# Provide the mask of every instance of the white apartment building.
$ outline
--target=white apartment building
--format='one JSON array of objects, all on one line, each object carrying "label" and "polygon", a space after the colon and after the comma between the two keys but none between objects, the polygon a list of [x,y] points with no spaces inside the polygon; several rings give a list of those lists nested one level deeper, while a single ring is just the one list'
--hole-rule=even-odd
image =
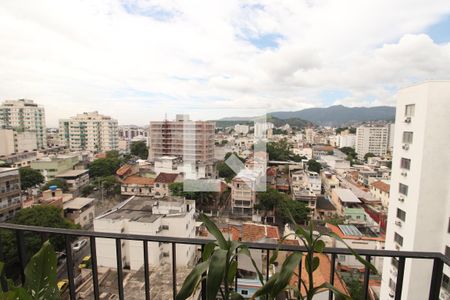
[{"label": "white apartment building", "polygon": [[250,214],[253,212],[253,208],[256,203],[256,187],[258,183],[259,177],[259,173],[247,169],[243,169],[234,177],[232,181],[231,198],[231,204],[232,212],[235,212],[243,214]]},{"label": "white apartment building", "polygon": [[[395,133],[387,232],[386,237],[386,249],[390,250],[450,252],[450,240],[450,153],[449,149],[450,107],[450,81],[430,81],[400,90],[396,97],[397,101]],[[432,269],[432,262],[423,260],[413,260],[406,259],[403,287],[402,299],[415,300],[428,299]],[[394,299],[397,269],[395,260],[386,260],[384,265],[380,299]],[[440,299],[449,299],[449,282],[450,270],[449,266],[444,266],[444,281],[447,287],[441,289]]]},{"label": "white apartment building", "polygon": [[[119,204],[106,213],[94,219],[94,231],[102,232],[164,236],[184,238],[195,238],[195,201],[178,198],[167,198],[157,199],[150,197],[141,197],[133,196]],[[143,245],[141,241],[121,240],[123,266],[132,270],[138,270],[144,265],[143,252]],[[114,239],[97,238],[97,247],[102,250],[97,253],[98,265],[111,268],[117,268],[116,255],[116,245]],[[148,242],[149,254],[149,266],[156,267],[164,263],[171,263],[172,258],[171,244],[167,244],[155,242]],[[186,267],[194,258],[196,246],[176,244],[176,257],[177,267]]]},{"label": "white apartment building", "polygon": [[234,127],[235,132],[239,134],[246,135],[249,133],[249,125],[236,124]]},{"label": "white apartment building", "polygon": [[4,156],[11,155],[17,153],[29,152],[37,150],[37,146],[36,133],[32,131],[16,131],[12,129],[0,129],[0,155],[6,155]]},{"label": "white apartment building", "polygon": [[59,131],[61,144],[65,144],[72,151],[81,151],[86,150],[94,153],[110,151],[111,150],[118,150],[118,122],[110,117],[102,115],[96,111],[94,112],[86,112],[67,119],[63,119],[59,121]]},{"label": "white apartment building", "polygon": [[352,134],[344,134],[340,133],[342,134],[336,136],[336,146],[340,148],[347,147],[355,148],[356,142],[356,135]]},{"label": "white apartment building", "polygon": [[33,100],[23,99],[17,100],[5,100],[0,106],[0,128],[13,129],[19,132],[28,131],[32,132],[36,137],[37,148],[42,149],[47,147],[46,135],[45,112],[44,108],[33,102]]},{"label": "white apartment building", "polygon": [[0,168],[0,222],[3,222],[13,217],[18,210],[20,210],[22,204],[21,201],[21,197],[20,178],[18,169],[12,168]]},{"label": "white apartment building", "polygon": [[355,150],[358,155],[358,159],[363,160],[365,155],[368,153],[371,153],[377,156],[384,157],[387,153],[389,142],[389,125],[383,126],[370,126],[364,125],[357,128]]}]

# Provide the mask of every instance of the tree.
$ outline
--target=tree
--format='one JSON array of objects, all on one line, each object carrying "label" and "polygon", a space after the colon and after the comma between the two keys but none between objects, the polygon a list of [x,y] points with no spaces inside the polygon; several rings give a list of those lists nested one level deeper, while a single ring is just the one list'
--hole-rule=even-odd
[{"label": "tree", "polygon": [[111,157],[110,158],[106,157],[108,158],[103,158],[97,159],[90,164],[89,169],[90,176],[95,178],[96,177],[103,177],[113,175],[115,175],[116,170],[120,167],[121,162],[119,158]]},{"label": "tree", "polygon": [[343,279],[350,293],[352,299],[356,300],[360,300],[364,299],[363,294],[362,283],[359,277],[360,277],[359,274],[355,274],[352,271],[351,276],[347,276],[343,277]]},{"label": "tree", "polygon": [[339,149],[342,152],[347,155],[346,160],[351,162],[349,163],[352,165],[353,165],[354,161],[357,157],[357,153],[356,153],[354,148],[348,147],[343,147]]},{"label": "tree", "polygon": [[61,189],[62,189],[63,192],[67,192],[68,190],[68,185],[66,181],[65,180],[56,178],[56,179],[51,180],[46,183],[41,189],[43,191],[48,190],[50,186],[56,186]]},{"label": "tree", "polygon": [[[15,216],[10,222],[16,224],[49,227],[57,228],[76,229],[80,228],[79,225],[76,225],[67,219],[63,217],[62,209],[54,206],[46,206],[40,205],[19,210]],[[2,241],[3,259],[7,265],[6,269],[11,271],[17,277],[17,271],[18,257],[17,253],[16,238],[14,232],[7,230],[0,230],[0,240]],[[42,244],[41,236],[27,231],[24,235],[26,250],[26,257],[29,257],[39,250]],[[60,236],[50,236],[50,241],[57,251],[62,251],[65,247],[65,240]]]},{"label": "tree", "polygon": [[21,183],[21,186],[22,190],[26,190],[26,189],[34,187],[40,184],[44,183],[45,178],[44,177],[38,170],[31,169],[31,168],[26,167],[24,168],[20,168],[19,171]]},{"label": "tree", "polygon": [[181,182],[177,182],[175,183],[169,184],[169,189],[171,193],[173,196],[177,196],[184,197],[188,199],[195,200],[198,207],[209,205],[216,199],[218,198],[218,193],[214,192],[202,192],[184,191],[184,184]]},{"label": "tree", "polygon": [[370,153],[366,153],[364,156],[364,161],[366,161],[367,163],[368,159],[369,158],[377,156],[376,155],[372,153],[368,152]]},{"label": "tree", "polygon": [[320,171],[322,167],[320,163],[313,159],[312,159],[307,162],[308,170],[311,171],[318,173],[320,173]]},{"label": "tree", "polygon": [[297,201],[293,200],[286,194],[278,191],[270,187],[266,192],[262,192],[258,193],[258,204],[255,205],[255,209],[259,209],[265,211],[265,212],[274,211],[276,216],[279,223],[283,225],[291,221],[290,216],[291,215],[297,223],[303,223],[308,219],[309,210],[304,203]]},{"label": "tree", "polygon": [[81,191],[81,195],[84,197],[87,197],[88,196],[93,192],[94,188],[93,186],[89,184],[89,185],[84,186]]},{"label": "tree", "polygon": [[148,157],[148,148],[145,142],[143,141],[137,141],[131,143],[130,150],[131,154],[139,157],[142,159],[147,159]]},{"label": "tree", "polygon": [[290,156],[293,155],[290,150],[289,144],[288,144],[286,139],[282,139],[281,141],[277,142],[269,142],[266,147],[269,158],[271,160],[285,161],[290,160]]},{"label": "tree", "polygon": [[236,153],[232,152],[227,152],[224,158],[224,161],[219,162],[217,165],[217,169],[219,177],[225,178],[227,182],[231,181],[231,180],[236,174],[227,164],[225,161],[232,155],[234,154],[241,162],[245,162],[245,159],[241,157]]}]

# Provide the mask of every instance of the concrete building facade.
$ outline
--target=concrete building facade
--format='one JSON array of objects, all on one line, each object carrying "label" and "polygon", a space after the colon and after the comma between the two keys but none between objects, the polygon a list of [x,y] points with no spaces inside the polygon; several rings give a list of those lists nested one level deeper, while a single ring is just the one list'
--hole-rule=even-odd
[{"label": "concrete building facade", "polygon": [[[386,249],[391,250],[414,251],[433,251],[445,253],[450,246],[450,154],[448,141],[450,124],[450,81],[430,81],[403,89],[396,96],[397,102],[393,160],[386,241]],[[428,299],[428,294],[433,263],[420,260],[406,260],[403,286],[402,299]],[[397,260],[386,260],[384,266],[381,293],[381,299],[392,299],[395,294],[395,286],[397,270]],[[450,268],[444,265],[444,286],[441,290],[440,299],[448,299],[450,294],[449,287]]]},{"label": "concrete building facade", "polygon": [[18,132],[22,132],[26,131],[31,132],[35,135],[36,145],[37,149],[43,149],[47,147],[46,134],[45,111],[43,107],[36,104],[33,100],[23,99],[17,100],[5,100],[0,106],[0,128],[8,129],[12,129]]},{"label": "concrete building facade", "polygon": [[358,156],[358,159],[363,160],[365,155],[368,153],[371,153],[377,156],[383,157],[387,154],[389,143],[389,125],[385,126],[370,126],[364,125],[357,128],[355,150]]},{"label": "concrete building facade", "polygon": [[21,197],[20,178],[19,174],[18,169],[12,168],[0,168],[0,222],[3,222],[13,217],[17,211],[21,209]]},{"label": "concrete building facade", "polygon": [[68,146],[71,151],[89,151],[95,153],[104,152],[118,149],[118,122],[110,117],[102,115],[96,111],[87,113],[79,114],[69,119],[63,119],[59,121],[59,125],[60,143]]}]

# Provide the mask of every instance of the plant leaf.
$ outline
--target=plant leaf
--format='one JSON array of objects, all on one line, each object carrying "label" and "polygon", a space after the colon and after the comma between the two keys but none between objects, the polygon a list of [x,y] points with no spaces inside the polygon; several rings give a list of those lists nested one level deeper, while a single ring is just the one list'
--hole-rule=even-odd
[{"label": "plant leaf", "polygon": [[319,257],[316,256],[312,258],[312,269],[311,271],[310,264],[310,254],[307,254],[306,258],[305,259],[305,267],[308,273],[313,272],[318,268],[320,264],[320,260]]},{"label": "plant leaf", "polygon": [[230,300],[244,300],[244,297],[238,293],[236,292],[232,292],[230,296]]},{"label": "plant leaf", "polygon": [[9,291],[5,294],[4,294],[3,298],[0,298],[2,300],[35,300],[31,296],[24,288],[20,287],[16,288],[13,288],[15,289]]},{"label": "plant leaf", "polygon": [[203,273],[208,269],[210,261],[208,260],[207,260],[196,265],[186,278],[180,290],[177,294],[175,299],[178,300],[182,300],[186,299],[192,295],[202,278]]},{"label": "plant leaf", "polygon": [[24,286],[30,295],[35,299],[45,299],[47,300],[60,299],[60,293],[57,287],[57,273],[56,275],[57,261],[56,254],[52,246],[49,241],[45,241],[41,248],[30,260],[25,269],[25,284]]},{"label": "plant leaf", "polygon": [[273,287],[271,291],[271,297],[275,297],[283,290],[288,286],[290,280],[293,274],[295,269],[297,268],[302,257],[302,253],[298,252],[294,252],[288,256],[285,260],[280,270],[279,275],[279,276]]},{"label": "plant leaf", "polygon": [[260,288],[258,289],[252,297],[252,299],[256,299],[256,297],[265,295],[269,295],[273,287],[279,276],[279,273],[275,273],[274,275],[270,277],[268,281]]},{"label": "plant leaf", "polygon": [[237,271],[238,263],[236,260],[234,260],[230,263],[227,276],[227,281],[228,279],[229,284],[232,284],[236,275]]},{"label": "plant leaf", "polygon": [[215,300],[219,289],[225,276],[225,272],[227,261],[227,257],[228,251],[223,249],[215,250],[210,259],[210,267],[208,271],[206,282],[206,291],[208,300]]},{"label": "plant leaf", "polygon": [[224,249],[228,249],[228,243],[225,239],[222,233],[214,223],[204,214],[200,214],[199,220],[203,222],[208,231],[209,232],[215,237],[218,243],[220,248]]},{"label": "plant leaf", "polygon": [[242,245],[238,253],[241,254],[245,255],[249,257],[255,270],[262,285],[264,285],[264,278],[256,263],[252,257],[250,252],[247,246],[246,245]]},{"label": "plant leaf", "polygon": [[353,299],[349,296],[343,293],[335,287],[329,283],[327,282],[315,288],[314,289],[314,293],[315,293],[321,289],[327,289],[332,291],[335,296],[336,300],[341,299],[351,300]]},{"label": "plant leaf", "polygon": [[325,245],[324,241],[320,240],[317,240],[314,245],[314,252],[318,253],[322,253],[325,247]]},{"label": "plant leaf", "polygon": [[361,263],[366,267],[370,269],[374,274],[378,274],[378,270],[369,262],[363,258],[357,253],[340,237],[336,234],[331,232],[332,233],[328,233],[329,236],[334,238],[338,240],[344,244],[351,252],[354,257]]},{"label": "plant leaf", "polygon": [[202,259],[203,261],[207,261],[210,257],[212,254],[214,250],[217,245],[213,242],[206,244],[203,251],[202,255]]}]

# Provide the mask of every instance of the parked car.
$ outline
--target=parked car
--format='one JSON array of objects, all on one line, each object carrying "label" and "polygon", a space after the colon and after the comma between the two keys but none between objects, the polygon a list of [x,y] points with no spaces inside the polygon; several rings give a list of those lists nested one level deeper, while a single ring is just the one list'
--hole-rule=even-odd
[{"label": "parked car", "polygon": [[63,252],[57,252],[57,265],[59,266],[65,262],[66,258],[66,254]]},{"label": "parked car", "polygon": [[85,256],[82,260],[80,264],[79,263],[79,268],[81,269],[86,268],[90,268],[91,266],[91,256]]},{"label": "parked car", "polygon": [[85,245],[86,247],[87,241],[86,239],[82,239],[77,241],[73,244],[73,250],[76,252],[80,251]]},{"label": "parked car", "polygon": [[64,279],[60,281],[57,284],[57,286],[60,292],[63,293],[67,288],[68,287],[68,283],[69,283],[67,279]]}]

